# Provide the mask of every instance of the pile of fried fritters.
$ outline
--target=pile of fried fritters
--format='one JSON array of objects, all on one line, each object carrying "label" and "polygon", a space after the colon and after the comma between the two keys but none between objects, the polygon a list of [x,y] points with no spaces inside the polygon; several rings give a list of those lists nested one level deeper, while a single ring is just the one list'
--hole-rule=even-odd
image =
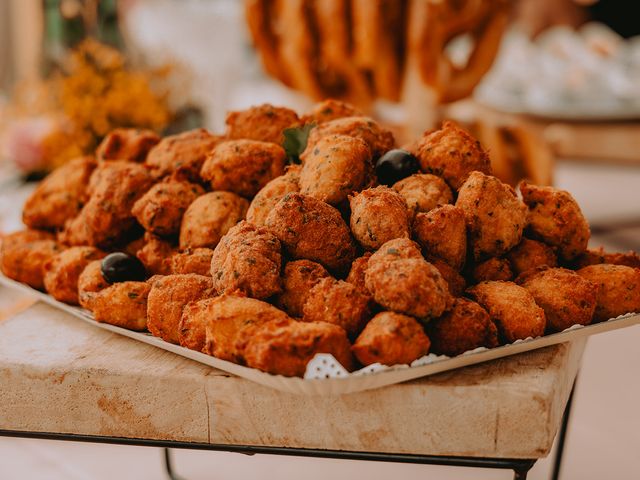
[{"label": "pile of fried fritters", "polygon": [[[635,253],[611,254],[586,248],[591,232],[577,204],[568,192],[520,182],[520,195],[492,175],[489,156],[478,141],[450,121],[398,152],[404,158],[414,158],[417,171],[392,184],[375,168],[396,146],[392,133],[348,104],[328,99],[300,118],[293,110],[264,105],[228,114],[226,134],[214,135],[202,129],[162,138],[149,131],[119,129],[106,136],[93,157],[79,158],[59,168],[41,182],[24,206],[23,219],[28,229],[5,236],[0,252],[0,265],[5,275],[51,294],[55,299],[89,309],[97,321],[154,334],[169,342],[275,374],[302,376],[309,360],[317,353],[331,353],[348,369],[371,364],[407,364],[429,352],[453,356],[478,347],[490,347],[640,311],[640,259]],[[109,252],[124,252],[143,263],[146,279],[110,281],[102,261]],[[282,147],[286,133],[311,129],[299,162]]]}]

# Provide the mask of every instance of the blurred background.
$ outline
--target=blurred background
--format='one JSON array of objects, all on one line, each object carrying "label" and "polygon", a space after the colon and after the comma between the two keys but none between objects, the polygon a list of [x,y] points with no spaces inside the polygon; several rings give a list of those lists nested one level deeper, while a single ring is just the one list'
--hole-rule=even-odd
[{"label": "blurred background", "polygon": [[[348,100],[393,129],[400,145],[412,142],[426,129],[436,127],[443,118],[457,119],[489,149],[495,173],[511,185],[524,178],[570,190],[592,225],[592,245],[618,251],[640,248],[640,19],[634,2],[619,0],[0,0],[0,234],[20,228],[20,206],[33,187],[33,181],[73,157],[90,152],[115,127],[146,127],[167,134],[201,126],[216,132],[224,131],[225,112],[267,102],[303,111],[320,98],[333,97]],[[590,341],[577,394],[577,409],[571,426],[581,432],[569,440],[567,478],[602,478],[605,471],[577,459],[611,455],[632,478],[623,465],[640,443],[636,407],[623,399],[640,395],[640,385],[627,384],[625,375],[637,378],[634,367],[640,361],[638,329],[602,335]],[[160,460],[149,450],[119,447],[54,445],[35,441],[0,440],[0,457],[14,459],[0,467],[0,478],[159,478]],[[312,462],[319,474],[347,478],[359,471],[352,463],[263,457],[249,461],[234,455],[184,453],[179,466],[194,478],[209,478],[208,462],[227,462],[226,477],[239,468],[240,478],[253,478],[259,463],[266,478],[293,478],[308,473]],[[389,472],[401,471],[409,479],[430,471],[438,478],[487,478],[472,473],[450,476],[437,467],[388,466],[367,468],[369,478],[388,478]],[[62,451],[92,458],[71,467],[55,459]],[[544,462],[533,470],[532,478],[545,478]],[[602,431],[614,435],[603,441]]]}]

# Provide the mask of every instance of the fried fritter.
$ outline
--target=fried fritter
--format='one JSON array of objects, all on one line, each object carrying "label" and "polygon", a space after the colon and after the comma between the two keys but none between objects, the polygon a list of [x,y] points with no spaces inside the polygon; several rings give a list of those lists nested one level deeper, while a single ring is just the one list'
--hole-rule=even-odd
[{"label": "fried fritter", "polygon": [[61,251],[61,247],[56,243],[54,235],[48,232],[35,230],[23,230],[4,236],[0,246],[0,268],[7,277],[40,290],[44,290],[44,265]]},{"label": "fried fritter", "polygon": [[443,261],[439,259],[435,259],[430,262],[440,273],[446,282],[449,288],[449,291],[453,297],[457,297],[462,296],[466,288],[466,280],[459,272]]},{"label": "fried fritter", "polygon": [[[256,324],[263,324],[271,320],[282,320],[286,322],[292,320],[286,313],[267,303],[259,300],[233,295],[225,294],[211,300],[207,300],[206,309],[198,308],[207,314],[200,318],[205,322],[206,341],[203,352],[221,359],[236,362],[242,360],[237,345],[240,332],[248,326]],[[186,320],[185,316],[192,313],[189,309],[185,309],[182,325],[184,326]]]},{"label": "fried fritter", "polygon": [[322,279],[330,276],[324,267],[318,263],[307,260],[297,260],[289,262],[285,265],[283,276],[283,289],[276,299],[276,305],[293,317],[302,317],[303,311],[303,307],[309,295],[309,291]]},{"label": "fried fritter", "polygon": [[410,215],[403,197],[392,189],[385,186],[373,187],[349,197],[349,201],[351,209],[350,226],[355,239],[366,249],[375,250],[388,241],[397,238],[410,238]]},{"label": "fried fritter", "polygon": [[147,272],[152,275],[169,275],[171,272],[171,257],[175,251],[174,245],[148,232],[144,236],[144,242],[141,248],[136,251],[135,255],[143,264]]},{"label": "fried fritter", "polygon": [[303,307],[303,320],[309,322],[322,321],[338,325],[344,329],[351,338],[355,338],[360,333],[371,317],[372,307],[373,306],[371,297],[363,293],[356,287],[350,283],[332,278],[323,278],[315,284],[308,293],[306,301]]},{"label": "fried fritter", "polygon": [[633,251],[630,251],[626,253],[609,253],[604,251],[603,246],[596,249],[589,249],[574,259],[571,263],[571,268],[578,269],[591,265],[602,264],[604,263],[616,265],[623,265],[635,268],[640,268],[640,255]]},{"label": "fried fritter", "polygon": [[233,111],[228,113],[226,119],[227,130],[225,135],[230,139],[246,139],[273,143],[281,145],[284,139],[283,131],[288,128],[293,128],[299,125],[300,121],[297,114],[293,110],[283,107],[275,107],[269,104],[263,104],[241,111]]},{"label": "fried fritter", "polygon": [[211,261],[211,273],[216,290],[221,293],[227,292],[240,291],[250,297],[261,299],[267,298],[282,291],[282,281],[280,274],[282,261],[280,241],[269,231],[263,228],[257,227],[243,220],[227,232],[215,249]]},{"label": "fried fritter", "polygon": [[179,340],[180,323],[183,309],[188,303],[215,296],[211,277],[191,274],[171,275],[157,277],[149,281],[151,285],[147,302],[147,327],[152,334],[168,342],[178,344]]},{"label": "fried fritter", "polygon": [[213,254],[213,250],[208,248],[195,248],[193,249],[187,249],[183,252],[174,253],[171,257],[171,273],[176,274],[188,274],[190,273],[207,276],[211,276],[210,268],[211,262],[211,258]]},{"label": "fried fritter", "polygon": [[397,182],[393,185],[393,189],[399,193],[405,200],[413,219],[420,212],[428,212],[440,206],[453,203],[453,196],[451,190],[443,179],[434,175],[428,174],[414,174]]},{"label": "fried fritter", "polygon": [[524,202],[529,208],[529,224],[528,229],[533,236],[550,245],[558,247],[559,255],[568,260],[575,258],[586,250],[590,235],[589,226],[577,203],[568,192],[550,187],[542,187],[529,184],[523,180],[519,186]]},{"label": "fried fritter", "polygon": [[601,322],[630,312],[640,312],[640,269],[630,267],[622,265],[598,264],[585,267],[577,271],[579,275],[599,286],[597,301],[593,322]]},{"label": "fried fritter", "polygon": [[246,365],[273,374],[287,376],[303,376],[305,372],[307,363],[318,353],[332,354],[348,371],[354,367],[348,339],[344,330],[336,325],[323,322],[302,322],[290,320],[274,320],[269,322],[248,327],[241,331],[237,342],[238,348]]},{"label": "fried fritter", "polygon": [[106,323],[132,330],[141,331],[146,330],[147,320],[147,299],[151,286],[145,282],[128,281],[126,282],[114,283],[95,293],[89,304],[89,308],[92,312],[95,320],[102,323]]},{"label": "fried fritter", "polygon": [[265,185],[255,196],[252,200],[247,212],[246,219],[251,223],[257,226],[264,226],[268,215],[275,206],[286,194],[299,192],[300,188],[299,183],[301,166],[289,166],[285,174],[275,178]]},{"label": "fried fritter", "polygon": [[103,278],[101,271],[101,260],[94,260],[87,265],[78,277],[78,299],[81,306],[89,310],[92,310],[92,305],[98,293],[108,287],[109,283]]},{"label": "fried fritter", "polygon": [[372,172],[371,154],[367,145],[362,139],[340,135],[332,135],[320,138],[312,150],[307,150],[300,156],[303,164],[299,179],[300,193],[316,198],[332,205],[337,205],[346,200],[351,193],[361,190],[365,185]]},{"label": "fried fritter", "polygon": [[518,244],[522,237],[523,230],[527,221],[527,208],[517,197],[512,187],[503,183],[497,178],[476,171],[469,174],[467,179],[460,188],[456,205],[464,211],[469,229],[469,239],[475,260],[479,260],[502,255]]},{"label": "fried fritter", "polygon": [[22,216],[23,221],[29,228],[54,229],[62,228],[67,220],[71,219],[79,213],[83,205],[88,199],[87,184],[95,166],[95,160],[88,156],[71,160],[49,174],[46,178],[41,181],[25,203]]},{"label": "fried fritter", "polygon": [[546,320],[543,309],[536,304],[532,295],[524,288],[512,282],[496,281],[490,281],[481,283],[469,289],[468,293],[484,308],[488,311],[492,321],[496,324],[501,340],[507,343],[512,343],[516,340],[531,337],[537,337],[543,335],[546,327]]},{"label": "fried fritter", "polygon": [[321,138],[336,135],[343,135],[360,138],[365,141],[369,147],[373,159],[376,159],[389,150],[393,149],[395,145],[395,140],[392,133],[382,127],[376,122],[368,117],[346,117],[326,122],[319,125],[310,132],[306,148],[304,154],[313,150]]},{"label": "fried fritter", "polygon": [[372,254],[371,252],[366,252],[360,257],[355,259],[352,263],[346,281],[350,283],[367,295],[371,296],[371,294],[367,288],[365,282],[365,276],[368,265],[368,261]]},{"label": "fried fritter", "polygon": [[219,297],[214,297],[188,303],[182,308],[182,313],[178,327],[178,343],[182,346],[197,351],[202,352],[206,343],[206,325],[211,315],[212,303]]},{"label": "fried fritter", "polygon": [[222,237],[235,225],[244,218],[249,204],[247,200],[231,192],[218,191],[205,194],[195,199],[184,213],[180,230],[180,249],[204,247],[215,248]]},{"label": "fried fritter", "polygon": [[464,212],[461,208],[451,205],[443,205],[425,213],[417,213],[413,223],[413,236],[422,248],[426,258],[431,260],[440,259],[459,271],[464,266],[467,250],[467,233],[466,218]]},{"label": "fried fritter", "polygon": [[134,162],[140,163],[145,161],[148,153],[161,139],[154,131],[145,129],[123,128],[116,128],[106,135],[96,150],[96,157],[99,161],[112,160],[116,160]]},{"label": "fried fritter", "polygon": [[322,201],[301,194],[291,193],[282,198],[269,214],[266,221],[266,227],[275,234],[285,247],[290,256],[295,259],[308,259],[319,263],[332,272],[346,272],[355,256],[356,247],[348,228],[338,210]]},{"label": "fried fritter", "polygon": [[563,268],[549,268],[544,266],[531,269],[518,277],[516,281],[532,295],[538,305],[544,310],[547,321],[547,329],[554,332],[562,331],[575,324],[586,325],[590,324],[595,311],[599,286],[574,272]]},{"label": "fried fritter", "polygon": [[511,268],[516,276],[533,268],[546,265],[550,267],[557,267],[557,258],[552,248],[545,244],[537,241],[528,239],[523,237],[520,243],[507,253],[507,257],[511,265]]},{"label": "fried fritter", "polygon": [[[397,239],[386,243],[369,259],[368,266],[365,276],[365,283],[377,303],[390,310],[409,315],[422,319],[436,318],[451,306],[452,300],[447,283],[436,268],[421,257],[418,246],[414,244],[413,248],[407,246],[406,242],[414,243],[407,239]],[[416,251],[418,256],[414,256]]]},{"label": "fried fritter", "polygon": [[171,236],[179,233],[183,215],[191,203],[198,197],[205,193],[204,189],[199,185],[175,177],[171,177],[156,184],[133,204],[132,213],[143,227],[151,233],[162,236]]},{"label": "fried fritter", "polygon": [[302,117],[301,122],[305,124],[310,123],[314,123],[317,125],[341,118],[359,116],[363,116],[362,112],[352,105],[335,99],[328,99],[314,105],[314,106],[307,114]]},{"label": "fried fritter", "polygon": [[498,346],[498,338],[497,329],[486,310],[476,303],[464,298],[457,298],[452,309],[441,317],[431,320],[426,327],[427,333],[432,343],[431,352],[451,356],[455,356],[479,347],[492,348]]},{"label": "fried fritter", "polygon": [[383,312],[376,315],[366,326],[353,345],[351,350],[360,363],[365,366],[377,363],[390,366],[410,363],[428,353],[431,344],[421,325],[412,317],[392,312]]},{"label": "fried fritter", "polygon": [[177,170],[185,172],[192,181],[198,181],[201,169],[206,157],[218,143],[222,142],[222,137],[213,135],[203,128],[196,129],[163,138],[149,153],[145,162],[155,177],[162,177],[168,175]]},{"label": "fried fritter", "polygon": [[213,190],[226,190],[247,198],[251,198],[271,180],[284,174],[286,154],[283,148],[273,143],[253,140],[231,140],[220,143],[207,157],[200,172],[203,179],[209,182]]},{"label": "fried fritter", "polygon": [[474,283],[479,283],[485,281],[506,281],[513,280],[514,274],[511,269],[510,262],[504,258],[494,257],[474,265],[471,273]]},{"label": "fried fritter", "polygon": [[431,173],[443,178],[454,190],[459,190],[472,171],[478,171],[488,175],[492,174],[489,156],[477,140],[453,122],[445,120],[440,130],[431,132],[422,137],[418,149],[418,156],[422,172]]},{"label": "fried fritter", "polygon": [[59,301],[74,305],[79,304],[78,295],[78,279],[81,273],[91,261],[101,259],[107,254],[93,247],[76,246],[62,251],[50,259],[44,266],[44,285],[47,292],[54,298]]}]

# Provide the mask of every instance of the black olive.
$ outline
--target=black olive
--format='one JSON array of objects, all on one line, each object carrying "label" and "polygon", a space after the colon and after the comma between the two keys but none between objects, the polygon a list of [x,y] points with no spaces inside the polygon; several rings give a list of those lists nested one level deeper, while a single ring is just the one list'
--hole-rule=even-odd
[{"label": "black olive", "polygon": [[138,258],[122,252],[116,252],[110,254],[103,258],[101,265],[101,273],[106,282],[113,283],[128,281],[144,281],[146,278],[146,271],[144,266]]},{"label": "black olive", "polygon": [[391,186],[398,181],[410,176],[418,171],[419,167],[418,160],[410,153],[401,149],[394,149],[387,152],[377,160],[375,169],[379,182],[384,185]]}]

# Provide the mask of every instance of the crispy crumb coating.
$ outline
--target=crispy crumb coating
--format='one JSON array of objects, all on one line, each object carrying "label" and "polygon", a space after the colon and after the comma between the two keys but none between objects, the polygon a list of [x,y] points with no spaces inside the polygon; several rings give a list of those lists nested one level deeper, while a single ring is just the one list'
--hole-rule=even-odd
[{"label": "crispy crumb coating", "polygon": [[477,140],[453,122],[444,121],[441,129],[426,134],[421,139],[418,148],[418,157],[422,172],[430,173],[443,178],[454,190],[458,190],[463,184],[471,172],[478,171],[488,175],[492,174],[489,156]]},{"label": "crispy crumb coating", "polygon": [[630,267],[623,265],[599,264],[585,267],[577,271],[580,276],[598,285],[597,303],[593,322],[601,322],[630,312],[640,312],[640,269]]},{"label": "crispy crumb coating", "polygon": [[78,294],[79,304],[83,307],[89,310],[92,310],[92,305],[98,293],[108,287],[109,283],[103,278],[101,271],[101,260],[93,260],[82,271],[78,278]]},{"label": "crispy crumb coating", "polygon": [[135,252],[135,256],[143,263],[147,272],[151,275],[167,275],[171,273],[171,257],[175,251],[174,246],[169,242],[147,232],[144,236],[144,242],[140,248]]},{"label": "crispy crumb coating", "polygon": [[532,295],[524,288],[512,282],[498,281],[481,282],[467,291],[481,306],[487,310],[492,320],[496,325],[501,338],[505,343],[512,343],[516,340],[531,337],[535,338],[544,334],[546,324],[546,320],[543,309],[536,304]]},{"label": "crispy crumb coating", "polygon": [[100,161],[113,160],[126,161],[140,163],[144,162],[148,153],[161,139],[154,131],[146,129],[122,128],[116,128],[106,135],[96,150],[96,158]]},{"label": "crispy crumb coating", "polygon": [[89,307],[96,321],[113,325],[136,331],[142,331],[146,329],[147,323],[147,298],[151,287],[147,282],[126,281],[112,284],[94,294]]},{"label": "crispy crumb coating", "polygon": [[276,305],[293,317],[302,317],[303,313],[303,307],[310,293],[310,290],[322,279],[330,276],[326,269],[318,263],[307,260],[297,260],[286,263],[283,274],[283,290],[276,298]]},{"label": "crispy crumb coating", "polygon": [[353,370],[353,362],[348,339],[344,330],[338,326],[324,322],[301,322],[290,320],[274,320],[269,322],[248,327],[241,331],[237,344],[243,360],[247,366],[277,375],[302,377],[305,372],[307,363],[318,353],[326,353],[331,354],[348,370]]},{"label": "crispy crumb coating", "polygon": [[211,274],[216,290],[221,293],[239,291],[250,297],[264,299],[282,291],[282,280],[280,276],[282,260],[280,241],[269,231],[263,228],[257,227],[243,220],[228,231],[216,247],[212,256],[211,265]]},{"label": "crispy crumb coating", "polygon": [[568,260],[573,259],[585,251],[590,237],[590,231],[589,226],[577,203],[568,192],[550,187],[541,187],[522,181],[519,186],[524,202],[529,208],[529,224],[528,229],[532,235],[550,245],[557,247],[560,256]]},{"label": "crispy crumb coating", "polygon": [[590,324],[595,311],[599,286],[595,283],[582,277],[573,271],[562,268],[551,268],[545,266],[531,269],[520,275],[516,281],[532,295],[538,305],[544,310],[547,321],[547,329],[554,332],[561,331],[575,324],[586,325]]},{"label": "crispy crumb coating", "polygon": [[199,196],[189,206],[183,216],[180,231],[180,250],[203,247],[214,249],[223,236],[235,225],[245,217],[249,204],[247,200],[231,192],[221,191],[216,191]]},{"label": "crispy crumb coating", "polygon": [[71,160],[55,170],[42,180],[31,194],[25,203],[22,216],[24,224],[31,228],[44,229],[58,229],[64,227],[65,223],[77,215],[88,198],[87,183],[95,167],[95,161],[93,157],[87,156]]},{"label": "crispy crumb coating", "polygon": [[533,268],[546,265],[550,267],[557,267],[557,258],[552,248],[541,242],[523,237],[520,243],[507,253],[507,257],[511,265],[511,268],[516,276]]},{"label": "crispy crumb coating", "polygon": [[426,329],[432,344],[431,352],[451,356],[455,356],[479,347],[492,348],[498,346],[498,334],[497,329],[486,310],[477,303],[464,298],[457,298],[452,309],[440,317],[429,322]]},{"label": "crispy crumb coating", "polygon": [[202,167],[200,174],[204,180],[208,181],[213,190],[226,190],[247,198],[253,197],[268,183],[275,178],[284,175],[286,155],[283,148],[273,143],[253,140],[231,140],[220,143],[208,156]]},{"label": "crispy crumb coating", "polygon": [[151,287],[147,302],[147,327],[153,335],[171,343],[179,344],[179,327],[183,309],[188,303],[215,296],[211,277],[192,274],[184,275],[171,275],[155,277],[149,281]]},{"label": "crispy crumb coating", "polygon": [[208,248],[194,248],[172,254],[170,261],[171,264],[170,269],[172,274],[189,274],[191,273],[206,276],[211,276],[210,268],[211,264],[211,259],[213,254],[213,250]]},{"label": "crispy crumb coating", "polygon": [[362,256],[355,259],[352,263],[346,281],[350,283],[360,290],[364,294],[371,296],[371,294],[366,286],[365,279],[366,270],[368,266],[368,261],[372,253],[370,252],[365,252]]},{"label": "crispy crumb coating", "polygon": [[413,236],[417,242],[422,247],[425,257],[430,260],[440,259],[459,271],[465,263],[467,251],[467,233],[466,218],[464,212],[461,208],[451,205],[444,205],[435,208],[427,213],[417,213],[413,223]]},{"label": "crispy crumb coating", "polygon": [[451,190],[443,179],[434,175],[420,173],[412,175],[397,182],[393,185],[393,189],[399,193],[405,200],[409,209],[412,219],[417,214],[421,212],[428,212],[440,206],[453,203],[453,196]]},{"label": "crispy crumb coating", "polygon": [[369,188],[349,197],[349,201],[351,209],[350,226],[355,239],[359,242],[362,247],[369,250],[375,250],[388,241],[397,238],[410,238],[410,215],[403,197],[392,189],[385,186],[380,186],[373,188]]},{"label": "crispy crumb coating", "polygon": [[294,193],[284,196],[269,214],[266,221],[266,227],[274,233],[282,243],[291,257],[295,259],[308,259],[319,263],[332,272],[346,272],[355,256],[356,247],[349,230],[338,210],[322,201],[301,194]]},{"label": "crispy crumb coating", "polygon": [[527,219],[527,208],[517,197],[512,187],[503,183],[497,178],[475,171],[470,173],[467,179],[460,188],[456,205],[464,211],[466,217],[469,234],[469,239],[475,260],[479,260],[504,254],[520,242]]},{"label": "crispy crumb coating", "polygon": [[392,312],[382,312],[373,317],[353,344],[352,351],[360,363],[366,366],[375,363],[392,366],[393,365],[408,364],[428,353],[431,344],[421,325],[412,317]]},{"label": "crispy crumb coating", "polygon": [[605,252],[602,246],[596,249],[589,249],[574,259],[571,263],[571,269],[579,269],[591,265],[601,264],[604,263],[616,265],[623,265],[635,268],[640,268],[640,256],[634,251],[630,251],[626,253],[613,253]]},{"label": "crispy crumb coating", "polygon": [[307,150],[300,156],[303,163],[299,181],[300,193],[316,198],[332,205],[337,205],[346,200],[349,195],[364,188],[372,172],[371,154],[367,145],[362,139],[341,135],[332,135],[321,138],[312,150]]},{"label": "crispy crumb coating", "polygon": [[299,180],[301,167],[296,165],[288,167],[285,174],[275,178],[265,185],[255,196],[252,200],[247,212],[246,217],[247,221],[257,226],[265,226],[266,219],[270,212],[281,199],[288,193],[296,193],[300,191]]},{"label": "crispy crumb coating", "polygon": [[227,138],[232,139],[246,139],[274,143],[280,145],[284,141],[283,131],[288,128],[293,128],[299,125],[300,121],[297,115],[293,110],[283,107],[275,107],[269,104],[263,104],[241,111],[233,111],[228,113],[226,119],[227,128],[226,133]]},{"label": "crispy crumb coating", "polygon": [[47,292],[54,298],[59,301],[69,304],[75,305],[79,304],[78,293],[78,280],[80,275],[85,268],[91,261],[102,259],[107,253],[93,247],[76,246],[64,250],[54,256],[44,264],[44,285]]},{"label": "crispy crumb coating", "polygon": [[446,282],[449,288],[449,291],[453,297],[457,297],[462,296],[467,286],[465,278],[456,270],[442,260],[436,259],[430,262],[440,273],[443,278]]},{"label": "crispy crumb coating", "polygon": [[474,265],[471,274],[474,283],[479,283],[485,281],[506,281],[513,280],[514,274],[511,268],[510,262],[506,258],[493,257]]},{"label": "crispy crumb coating", "polygon": [[54,235],[48,232],[35,230],[23,230],[4,236],[0,246],[0,268],[7,277],[30,286],[38,290],[44,290],[44,266],[62,249],[54,239]]},{"label": "crispy crumb coating", "polygon": [[314,123],[318,125],[324,123],[341,118],[357,116],[363,116],[362,112],[354,106],[348,103],[334,99],[328,99],[315,104],[309,112],[302,117],[301,123],[305,124],[310,123]]}]

